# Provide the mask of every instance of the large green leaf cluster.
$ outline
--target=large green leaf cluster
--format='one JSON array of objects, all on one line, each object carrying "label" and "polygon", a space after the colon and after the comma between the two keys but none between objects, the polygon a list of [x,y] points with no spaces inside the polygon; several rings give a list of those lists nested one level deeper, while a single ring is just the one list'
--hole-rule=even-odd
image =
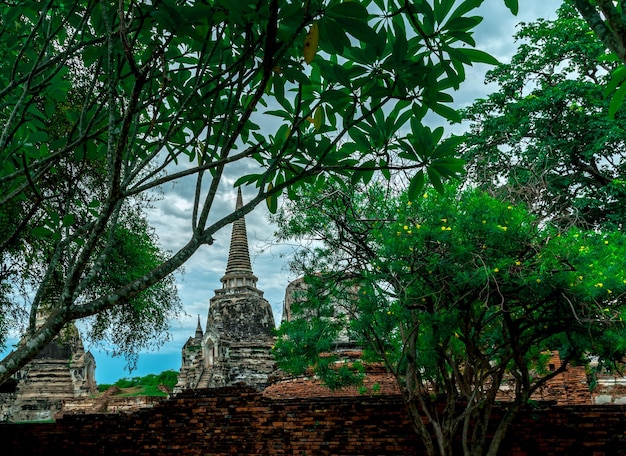
[{"label": "large green leaf cluster", "polygon": [[612,99],[605,91],[613,70],[619,67],[601,41],[592,34],[572,6],[562,5],[555,20],[539,20],[533,23],[521,25],[516,37],[520,44],[510,63],[499,65],[488,73],[487,81],[497,84],[498,90],[465,110],[464,115],[471,123],[471,130],[463,147],[465,157],[468,161],[468,176],[476,183],[514,200],[527,203],[538,213],[566,225],[591,226],[607,223],[618,227],[624,222],[624,141],[626,124],[623,109],[618,109],[613,118],[609,116]]},{"label": "large green leaf cluster", "polygon": [[[275,352],[282,368],[302,373],[307,366],[333,386],[361,381],[364,361],[383,363],[396,377],[410,402],[417,402],[424,417],[441,425],[441,441],[449,442],[460,422],[474,430],[474,447],[479,455],[486,436],[467,422],[487,419],[502,386],[512,391],[510,414],[524,405],[538,387],[573,363],[586,363],[591,355],[610,363],[619,362],[625,354],[626,241],[620,231],[585,231],[575,227],[564,231],[531,215],[524,206],[500,201],[480,190],[447,187],[443,194],[430,190],[413,199],[376,184],[356,194],[339,187],[329,188],[325,194],[307,193],[285,216],[289,221],[280,236],[318,240],[295,258],[294,269],[305,273],[305,292],[300,296],[291,321],[282,324]],[[353,344],[363,349],[362,359],[355,361],[342,356],[346,334]],[[558,350],[564,363],[556,372],[548,369],[549,352]],[[438,402],[430,403],[429,398],[447,398],[448,414],[435,419]],[[505,430],[511,421],[506,417],[501,428]],[[358,375],[350,377],[345,374],[351,370]],[[464,405],[456,409],[459,399]]]},{"label": "large green leaf cluster", "polygon": [[[334,319],[338,310],[318,306],[322,302],[332,307],[340,298],[344,309],[340,312],[360,334],[373,330],[382,342],[401,336],[401,342],[390,345],[405,351],[406,336],[395,330],[403,326],[426,332],[417,339],[429,349],[416,351],[416,357],[437,352],[442,357],[450,344],[460,348],[455,339],[474,343],[487,359],[512,361],[512,350],[522,350],[523,356],[532,347],[539,350],[562,349],[580,355],[601,348],[603,337],[613,329],[621,332],[623,315],[622,296],[626,288],[624,251],[626,244],[620,232],[592,232],[573,228],[564,232],[541,223],[521,206],[501,202],[477,190],[460,192],[448,188],[444,195],[429,191],[414,201],[401,196],[392,199],[379,187],[358,196],[327,196],[309,209],[299,206],[281,236],[313,237],[323,241],[320,246],[302,253],[296,268],[312,273],[308,283],[313,285],[313,295],[306,295],[297,308],[304,317],[315,316]],[[394,366],[407,354],[401,352],[393,354]],[[293,343],[297,345],[304,339],[295,337]],[[427,325],[421,318],[434,319]],[[458,356],[468,356],[462,349]],[[323,338],[319,331],[316,340]]]}]

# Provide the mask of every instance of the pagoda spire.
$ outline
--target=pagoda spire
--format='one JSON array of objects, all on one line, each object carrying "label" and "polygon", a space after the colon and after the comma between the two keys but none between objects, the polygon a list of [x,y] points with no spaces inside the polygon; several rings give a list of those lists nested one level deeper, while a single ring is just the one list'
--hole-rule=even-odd
[{"label": "pagoda spire", "polygon": [[[233,222],[229,254],[226,270],[226,274],[237,271],[245,271],[252,273],[248,244],[245,218],[242,217]],[[237,200],[236,205],[236,210],[242,209],[243,204],[241,188],[238,188]]]},{"label": "pagoda spire", "polygon": [[[232,230],[228,260],[225,274],[221,279],[224,291],[233,292],[256,290],[257,277],[253,273],[251,265],[247,236],[247,231],[244,216],[234,221],[232,225]],[[236,206],[236,210],[243,208],[241,188],[238,188]]]},{"label": "pagoda spire", "polygon": [[202,339],[203,335],[203,332],[200,321],[200,316],[198,313],[198,319],[197,326],[195,334],[195,338],[200,339]]}]

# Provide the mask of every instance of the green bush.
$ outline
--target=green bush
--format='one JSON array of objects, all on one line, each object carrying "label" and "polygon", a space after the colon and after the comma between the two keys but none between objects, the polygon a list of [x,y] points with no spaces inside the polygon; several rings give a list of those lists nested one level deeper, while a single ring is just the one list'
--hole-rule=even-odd
[{"label": "green bush", "polygon": [[172,389],[177,383],[178,372],[171,370],[161,372],[160,374],[149,374],[143,377],[121,378],[112,385],[110,384],[100,384],[97,389],[101,392],[105,391],[113,385],[121,389],[126,388],[143,388],[142,391],[136,393],[136,395],[146,395],[153,396],[166,395],[157,389],[159,385],[164,385]]}]

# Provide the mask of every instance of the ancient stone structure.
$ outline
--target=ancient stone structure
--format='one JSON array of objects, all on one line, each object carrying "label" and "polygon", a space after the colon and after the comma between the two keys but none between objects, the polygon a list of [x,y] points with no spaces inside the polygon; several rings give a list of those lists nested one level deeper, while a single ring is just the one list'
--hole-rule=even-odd
[{"label": "ancient stone structure", "polygon": [[[190,390],[146,409],[114,415],[91,414],[66,416],[54,423],[18,424],[0,424],[1,456],[97,455],[221,456],[228,455],[254,456],[319,455],[370,456],[425,455],[419,438],[412,428],[400,395],[359,395],[348,397],[308,397],[291,399],[273,398],[247,387],[230,387],[211,390]],[[499,456],[559,456],[568,455],[591,456],[617,456],[626,454],[626,405],[552,406],[531,408],[521,413],[502,445]],[[502,418],[503,410],[496,407],[491,421],[495,426]],[[464,453],[457,439],[452,450],[455,455]]]},{"label": "ancient stone structure", "polygon": [[[245,219],[242,217],[233,223],[228,260],[225,275],[221,278],[222,288],[215,291],[215,295],[210,301],[206,329],[203,334],[199,318],[195,335],[189,338],[182,350],[182,366],[174,393],[189,389],[229,386],[239,383],[244,383],[257,388],[265,388],[268,377],[275,369],[275,363],[271,351],[274,340],[273,331],[275,324],[270,304],[263,296],[263,292],[257,288],[257,278],[253,273],[250,260]],[[237,196],[236,209],[240,209],[243,205],[240,189]]]},{"label": "ancient stone structure", "polygon": [[62,408],[64,401],[95,394],[97,390],[95,380],[95,360],[91,353],[85,351],[78,329],[71,323],[30,362],[16,373],[11,379],[0,386],[0,421],[20,421],[51,420]]}]

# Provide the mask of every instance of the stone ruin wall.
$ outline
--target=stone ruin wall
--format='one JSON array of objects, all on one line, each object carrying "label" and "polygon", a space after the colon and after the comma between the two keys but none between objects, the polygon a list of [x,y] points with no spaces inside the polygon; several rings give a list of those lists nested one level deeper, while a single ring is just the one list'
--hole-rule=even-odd
[{"label": "stone ruin wall", "polygon": [[[103,454],[150,455],[246,456],[289,455],[393,456],[422,454],[421,445],[409,422],[400,397],[392,395],[380,396],[375,395],[298,399],[272,399],[250,388],[233,387],[190,391],[137,412],[112,415],[97,414],[66,416],[55,423],[13,424],[0,424],[0,439],[3,443],[2,456],[63,454],[67,456]],[[515,423],[500,452],[501,456],[557,455],[604,456],[626,455],[626,406],[552,406],[523,413]],[[494,423],[501,417],[496,409]]]}]

